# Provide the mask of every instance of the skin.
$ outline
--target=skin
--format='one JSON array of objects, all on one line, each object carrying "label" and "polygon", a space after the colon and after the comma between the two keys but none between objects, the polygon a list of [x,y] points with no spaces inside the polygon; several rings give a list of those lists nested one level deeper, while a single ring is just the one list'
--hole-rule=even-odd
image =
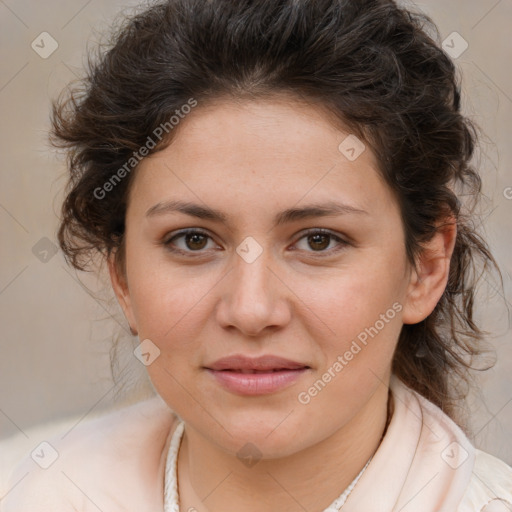
[{"label": "skin", "polygon": [[[352,481],[379,446],[386,422],[388,393],[392,359],[402,324],[419,322],[431,313],[445,289],[456,230],[453,221],[438,232],[418,258],[416,270],[407,260],[400,211],[392,192],[378,173],[378,162],[369,147],[354,161],[349,161],[337,148],[350,132],[335,125],[325,111],[295,98],[275,95],[272,99],[243,101],[224,99],[196,107],[180,124],[171,145],[143,160],[134,175],[126,217],[126,259],[124,272],[109,260],[113,288],[133,332],[157,345],[161,355],[146,369],[161,398],[187,423],[178,461],[181,510],[221,512],[275,510],[283,511],[322,510]],[[261,396],[241,396],[223,389],[203,367],[224,356],[240,353],[254,357],[270,353],[310,365],[311,369],[283,391]],[[324,374],[365,328],[372,326],[397,302],[402,310],[306,405],[296,398]],[[296,220],[275,227],[272,218],[282,210],[335,200],[363,211]],[[170,200],[186,201],[223,211],[228,224],[169,211],[148,216],[148,209]],[[262,249],[260,257],[248,264],[235,250],[250,235]],[[165,243],[185,227],[204,230],[209,237],[188,241],[184,235],[169,242],[187,254],[172,253]],[[241,463],[236,454],[248,442],[260,450],[262,459],[250,468]],[[305,229],[328,229],[333,236],[309,241]],[[161,457],[153,463],[160,466],[157,492],[161,492]]]}]

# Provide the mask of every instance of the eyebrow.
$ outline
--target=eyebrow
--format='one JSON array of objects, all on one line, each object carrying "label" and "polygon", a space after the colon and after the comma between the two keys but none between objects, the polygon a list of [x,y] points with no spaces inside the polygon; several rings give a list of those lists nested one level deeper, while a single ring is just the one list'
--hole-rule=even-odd
[{"label": "eyebrow", "polygon": [[[299,208],[290,208],[278,213],[274,218],[274,226],[278,226],[287,223],[317,217],[333,216],[347,214],[368,214],[368,212],[359,208],[346,204],[329,201],[328,202],[309,204]],[[146,212],[146,217],[152,217],[177,212],[198,218],[228,224],[228,217],[221,211],[205,206],[189,202],[178,201],[170,201],[160,202],[149,208]]]}]

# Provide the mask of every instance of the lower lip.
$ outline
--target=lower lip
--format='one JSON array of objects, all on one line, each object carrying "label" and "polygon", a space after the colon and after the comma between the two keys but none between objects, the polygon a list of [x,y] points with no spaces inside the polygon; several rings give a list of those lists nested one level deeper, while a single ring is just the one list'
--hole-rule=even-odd
[{"label": "lower lip", "polygon": [[273,393],[281,390],[289,386],[298,380],[308,369],[304,368],[296,370],[282,370],[275,372],[249,374],[232,371],[219,371],[207,369],[210,374],[226,389],[237,394],[244,395],[260,395]]}]

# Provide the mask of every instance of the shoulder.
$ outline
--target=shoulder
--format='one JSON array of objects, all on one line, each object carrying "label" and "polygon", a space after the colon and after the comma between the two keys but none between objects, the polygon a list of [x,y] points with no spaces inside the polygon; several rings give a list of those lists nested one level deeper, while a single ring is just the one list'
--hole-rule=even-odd
[{"label": "shoulder", "polygon": [[[68,431],[50,438],[36,447],[14,468],[7,486],[9,490],[4,499],[0,501],[0,512],[34,512],[48,510],[54,512],[99,510],[126,510],[130,509],[149,510],[154,509],[158,494],[155,490],[155,483],[160,484],[159,478],[163,470],[163,456],[170,432],[178,419],[159,396],[103,415],[95,419],[82,421]],[[123,497],[123,503],[118,501],[119,496]]]},{"label": "shoulder", "polygon": [[[457,512],[512,512],[512,468],[503,461],[475,447],[457,424],[434,404],[395,378],[391,384],[393,394],[398,398],[396,402],[400,415],[400,427],[395,439],[399,439],[405,425],[419,428],[419,424],[428,426],[418,438],[423,437],[422,445],[417,447],[418,464],[412,468],[421,476],[424,469],[427,473],[433,467],[438,475],[442,475],[443,486],[451,492],[451,511],[456,508]],[[444,490],[443,499],[447,500],[448,490]],[[417,482],[412,477],[413,487]]]},{"label": "shoulder", "polygon": [[503,461],[483,451],[477,449],[473,471],[469,485],[461,503],[460,512],[512,512],[512,468]]}]

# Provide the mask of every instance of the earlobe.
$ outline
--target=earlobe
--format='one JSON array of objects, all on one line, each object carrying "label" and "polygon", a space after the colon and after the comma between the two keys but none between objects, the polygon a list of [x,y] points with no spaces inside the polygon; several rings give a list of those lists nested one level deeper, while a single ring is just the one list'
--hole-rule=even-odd
[{"label": "earlobe", "polygon": [[126,277],[120,274],[118,266],[115,261],[115,256],[114,254],[109,257],[107,261],[111,282],[114,292],[127,320],[132,334],[137,335],[138,333],[132,307],[129,290]]},{"label": "earlobe", "polygon": [[431,314],[444,292],[448,281],[451,257],[453,253],[456,241],[457,231],[456,220],[451,216],[437,225],[437,231],[430,241],[423,245],[423,249],[416,259],[416,267],[411,273],[411,277],[404,306],[403,319],[404,324],[414,324],[422,321]]}]

